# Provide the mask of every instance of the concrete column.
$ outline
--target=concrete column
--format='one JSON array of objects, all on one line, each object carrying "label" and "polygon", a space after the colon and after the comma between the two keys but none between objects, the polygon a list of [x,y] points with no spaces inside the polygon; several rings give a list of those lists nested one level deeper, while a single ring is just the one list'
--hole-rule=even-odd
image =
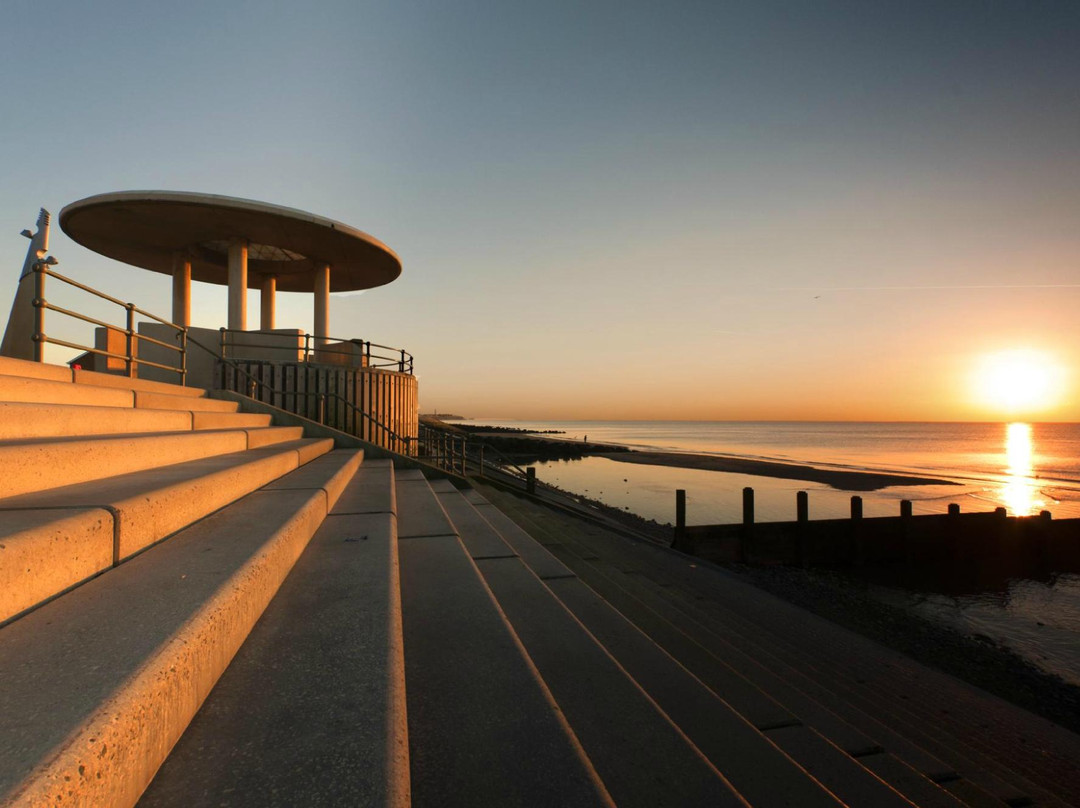
[{"label": "concrete column", "polygon": [[189,258],[180,252],[173,255],[172,319],[172,323],[183,326],[190,326],[191,312],[191,263]]},{"label": "concrete column", "polygon": [[313,286],[314,304],[314,335],[316,339],[316,345],[325,345],[329,340],[329,306],[330,284],[330,264],[323,264],[316,269]]},{"label": "concrete column", "polygon": [[275,314],[276,276],[270,275],[264,277],[261,288],[261,305],[260,330],[271,330],[275,328]]},{"label": "concrete column", "polygon": [[228,311],[228,328],[234,330],[247,330],[247,308],[246,304],[248,265],[248,245],[246,240],[238,239],[231,242],[228,249],[228,280],[229,284]]}]

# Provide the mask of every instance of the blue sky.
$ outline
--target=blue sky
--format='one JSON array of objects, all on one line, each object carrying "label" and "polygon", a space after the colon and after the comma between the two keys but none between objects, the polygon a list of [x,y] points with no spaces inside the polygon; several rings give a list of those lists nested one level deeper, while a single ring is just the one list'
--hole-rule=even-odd
[{"label": "blue sky", "polygon": [[[404,346],[416,355],[423,407],[502,417],[687,418],[996,418],[970,396],[969,371],[986,352],[1032,347],[1070,372],[1079,367],[1077,201],[1080,197],[1080,6],[1068,2],[518,3],[34,3],[8,2],[0,38],[0,270],[16,276],[38,205],[54,211],[92,193],[143,188],[199,191],[265,200],[343,220],[390,244],[404,260],[403,277],[388,287],[332,301],[333,333]],[[110,262],[68,241],[56,228],[52,248],[65,272],[154,310],[169,312],[169,279]],[[216,326],[224,321],[224,289],[196,287],[196,324]],[[311,328],[310,300],[286,294],[279,302],[279,324]],[[1076,420],[1080,411],[1065,394],[1042,417]]]}]

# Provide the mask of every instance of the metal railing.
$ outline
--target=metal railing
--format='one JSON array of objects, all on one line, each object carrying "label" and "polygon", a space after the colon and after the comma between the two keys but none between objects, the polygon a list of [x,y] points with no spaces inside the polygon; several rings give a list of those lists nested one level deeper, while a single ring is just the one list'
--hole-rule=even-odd
[{"label": "metal railing", "polygon": [[[139,364],[154,367],[179,374],[181,385],[186,385],[188,328],[170,322],[158,316],[66,277],[50,269],[45,261],[34,263],[35,283],[35,322],[33,338],[35,360],[43,363],[45,343],[53,344],[125,362],[125,372],[128,377],[136,377]],[[123,328],[48,302],[45,292],[48,276],[123,308],[126,312],[126,322]],[[111,331],[125,335],[125,350],[123,354],[48,336],[45,327],[45,311],[53,311],[106,329],[106,335]],[[176,330],[178,345],[135,333],[135,315],[141,315]],[[178,367],[137,357],[137,344],[140,340],[179,353]]]},{"label": "metal railing", "polygon": [[535,476],[497,448],[479,438],[454,430],[421,423],[419,430],[419,455],[440,468],[465,476],[470,469],[482,477],[492,473],[504,475],[526,483],[531,478],[535,482]]},{"label": "metal railing", "polygon": [[[403,349],[383,345],[360,339],[345,339],[333,337],[317,337],[307,333],[295,334],[220,328],[219,358],[226,359],[231,350],[265,349],[290,352],[297,351],[296,359],[288,360],[309,364],[325,364],[337,366],[389,369],[408,374],[413,374],[413,356]],[[246,335],[242,342],[233,337],[236,333]],[[292,339],[302,340],[302,344],[290,345]],[[253,337],[263,337],[266,341],[252,341]]]}]

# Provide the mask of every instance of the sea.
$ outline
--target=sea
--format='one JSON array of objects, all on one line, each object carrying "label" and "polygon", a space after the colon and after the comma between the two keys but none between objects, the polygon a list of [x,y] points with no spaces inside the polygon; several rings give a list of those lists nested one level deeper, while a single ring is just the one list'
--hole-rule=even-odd
[{"label": "sea", "polygon": [[[714,455],[803,464],[827,469],[892,472],[942,480],[942,484],[892,486],[875,491],[847,491],[816,483],[743,474],[625,463],[602,457],[536,463],[538,479],[662,523],[674,522],[676,489],[686,490],[688,525],[740,522],[743,487],[754,488],[757,521],[795,520],[797,491],[808,491],[810,519],[847,517],[852,494],[862,497],[864,516],[899,515],[900,500],[911,500],[915,514],[944,513],[953,502],[965,512],[1005,507],[1011,515],[1030,515],[1049,510],[1055,519],[1080,517],[1080,423],[1020,423],[549,421],[475,419],[462,422],[523,429],[565,439],[614,444],[645,450]],[[1037,579],[1006,579],[977,592],[922,591],[875,585],[873,593],[881,599],[968,634],[988,637],[1048,672],[1080,687],[1080,576],[1067,571],[1051,571]]]}]

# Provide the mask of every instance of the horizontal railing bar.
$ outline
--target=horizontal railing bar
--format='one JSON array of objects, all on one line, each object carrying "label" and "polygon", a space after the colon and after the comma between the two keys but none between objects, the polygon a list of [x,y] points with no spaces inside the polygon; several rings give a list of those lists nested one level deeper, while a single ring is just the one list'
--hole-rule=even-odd
[{"label": "horizontal railing bar", "polygon": [[[129,358],[126,354],[118,354],[99,349],[70,342],[51,337],[43,336],[41,341],[90,353],[127,362]],[[182,376],[186,374],[186,370],[171,365],[163,364],[144,359],[130,358],[133,364],[151,366],[177,373]]]},{"label": "horizontal railing bar", "polygon": [[155,338],[137,333],[132,335],[134,340],[151,343],[178,352],[183,352],[183,350],[180,346],[159,340]]},{"label": "horizontal railing bar", "polygon": [[[123,335],[128,335],[127,329],[116,326],[97,319],[47,302],[40,304],[46,309],[70,316],[77,319],[103,327]],[[134,340],[152,343],[179,353],[184,352],[180,346],[158,340],[148,336],[134,332],[130,334]],[[126,359],[126,354],[122,357]]]},{"label": "horizontal railing bar", "polygon": [[113,330],[121,334],[126,334],[127,332],[125,328],[115,326],[92,317],[78,313],[45,301],[40,304],[40,307],[70,316],[74,318],[106,328]]},{"label": "horizontal railing bar", "polygon": [[40,271],[47,275],[55,278],[75,287],[113,303],[126,309],[128,304],[99,291],[50,270],[42,268]]}]

